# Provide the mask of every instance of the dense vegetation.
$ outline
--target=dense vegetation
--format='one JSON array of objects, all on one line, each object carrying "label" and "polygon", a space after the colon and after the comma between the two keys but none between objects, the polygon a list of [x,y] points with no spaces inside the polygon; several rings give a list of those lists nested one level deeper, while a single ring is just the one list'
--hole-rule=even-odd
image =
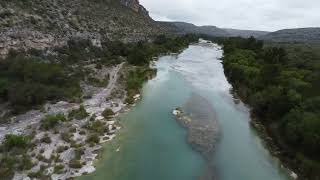
[{"label": "dense vegetation", "polygon": [[29,108],[32,106],[41,104],[48,100],[68,98],[79,94],[80,90],[77,78],[69,72],[66,68],[59,64],[46,62],[42,59],[33,58],[19,55],[12,55],[0,62],[0,100],[10,102],[13,108],[17,111],[22,111]]},{"label": "dense vegetation", "polygon": [[[94,46],[91,41],[82,39],[70,40],[66,46],[60,47],[53,50],[49,55],[44,51],[31,50],[27,52],[11,52],[7,58],[0,61],[0,102],[9,102],[15,113],[20,113],[33,107],[41,105],[47,101],[64,100],[75,100],[79,101],[82,95],[79,82],[84,81],[93,86],[102,87],[107,86],[109,80],[108,76],[103,79],[99,79],[89,74],[92,73],[84,67],[90,64],[96,64],[97,69],[107,66],[118,64],[126,60],[130,64],[147,68],[152,57],[161,53],[176,52],[189,45],[188,44],[198,39],[194,36],[190,35],[179,37],[167,37],[162,35],[155,38],[154,42],[144,42],[125,44],[119,41],[110,41],[102,42],[101,47]],[[145,77],[142,77],[141,72],[136,72],[128,81],[128,89],[134,89],[140,88]]]},{"label": "dense vegetation", "polygon": [[[284,151],[283,154],[290,163],[294,164],[296,169],[311,179],[320,179],[320,94],[320,64],[319,45],[317,51],[313,50],[306,45],[289,44],[265,45],[260,41],[253,38],[246,39],[236,38],[229,38],[221,41],[224,47],[224,54],[223,63],[226,75],[238,94],[245,101],[251,105],[253,114],[265,124],[269,131],[275,138]],[[316,45],[311,46],[316,49]]]},{"label": "dense vegetation", "polygon": [[0,145],[0,172],[1,178],[6,179],[11,179],[13,176],[15,171],[18,170],[27,170],[31,169],[33,165],[31,159],[31,157],[26,153],[28,149],[29,148],[33,146],[30,142],[30,137],[21,136],[17,135],[6,135],[5,139],[2,145]]},{"label": "dense vegetation", "polygon": [[57,114],[55,115],[48,115],[42,120],[41,124],[41,128],[46,129],[44,130],[49,130],[53,128],[58,124],[60,123],[58,122],[62,122],[66,121],[66,119],[64,115],[65,114]]},{"label": "dense vegetation", "polygon": [[163,35],[159,35],[161,36],[156,37],[153,43],[144,42],[140,42],[129,48],[127,52],[129,52],[128,57],[128,61],[130,64],[137,65],[147,65],[152,59],[152,57],[156,56],[162,53],[166,53],[170,52],[175,53],[179,52],[181,49],[186,48],[189,44],[198,40],[197,36],[192,35],[188,35],[176,37],[168,37]]},{"label": "dense vegetation", "polygon": [[128,97],[127,96],[126,103],[130,104],[134,103],[134,99],[133,96],[137,94],[139,94],[139,92],[142,87],[144,82],[152,77],[156,74],[156,72],[155,70],[148,67],[139,67],[129,71],[127,76],[126,83],[126,89]]}]

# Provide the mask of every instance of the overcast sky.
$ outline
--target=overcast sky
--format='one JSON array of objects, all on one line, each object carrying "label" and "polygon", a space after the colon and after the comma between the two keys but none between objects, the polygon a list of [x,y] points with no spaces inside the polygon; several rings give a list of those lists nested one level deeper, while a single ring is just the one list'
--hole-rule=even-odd
[{"label": "overcast sky", "polygon": [[262,30],[273,31],[288,28],[311,27],[320,27],[320,0],[140,0],[140,3],[146,7],[150,11],[150,15],[156,20],[192,22],[197,25],[214,25],[219,27],[245,29]]}]

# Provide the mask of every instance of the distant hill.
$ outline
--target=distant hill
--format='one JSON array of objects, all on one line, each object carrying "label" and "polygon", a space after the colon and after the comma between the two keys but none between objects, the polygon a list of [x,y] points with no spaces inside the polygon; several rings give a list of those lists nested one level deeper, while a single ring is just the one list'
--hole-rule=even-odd
[{"label": "distant hill", "polygon": [[244,30],[233,29],[221,28],[214,26],[197,26],[193,24],[189,23],[181,22],[159,22],[161,25],[165,27],[169,31],[176,34],[188,34],[186,33],[202,34],[217,37],[234,37],[238,36],[246,38],[253,36],[256,37],[262,36],[268,34],[269,32],[264,31]]},{"label": "distant hill", "polygon": [[271,32],[264,31],[248,30],[231,29],[229,28],[223,28],[223,30],[227,32],[230,36],[235,37],[239,36],[242,37],[247,38],[252,36],[254,37],[258,37],[263,36]]},{"label": "distant hill", "polygon": [[185,34],[189,33],[198,34],[203,34],[216,37],[226,37],[230,35],[225,31],[215,26],[197,26],[193,24],[189,23],[181,22],[158,22],[170,32],[177,34]]},{"label": "distant hill", "polygon": [[259,37],[260,39],[273,41],[278,42],[320,42],[320,28],[299,28],[297,29],[285,29],[270,33]]},{"label": "distant hill", "polygon": [[253,36],[259,39],[278,42],[320,42],[320,28],[309,28],[289,29],[285,29],[273,32],[262,31],[250,30],[243,30],[227,28],[221,28],[214,26],[197,26],[193,24],[189,23],[181,22],[165,22],[157,22],[168,31],[175,34],[185,34],[189,33],[198,34],[202,34],[217,37],[238,37],[238,36],[246,38]]}]

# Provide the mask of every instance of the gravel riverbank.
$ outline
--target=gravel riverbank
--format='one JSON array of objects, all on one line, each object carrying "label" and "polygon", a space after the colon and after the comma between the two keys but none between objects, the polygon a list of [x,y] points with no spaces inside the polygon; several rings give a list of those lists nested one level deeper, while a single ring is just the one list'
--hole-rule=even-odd
[{"label": "gravel riverbank", "polygon": [[[71,178],[96,171],[93,163],[102,147],[101,144],[116,138],[116,133],[121,127],[116,120],[116,118],[126,106],[125,101],[126,92],[124,90],[123,84],[120,80],[120,76],[124,63],[115,66],[110,68],[104,68],[98,72],[99,76],[104,77],[107,75],[110,77],[108,86],[103,88],[90,87],[82,84],[84,91],[91,92],[90,98],[86,99],[81,103],[71,103],[62,101],[54,104],[46,104],[42,110],[33,110],[21,115],[16,116],[11,118],[9,124],[0,125],[0,142],[2,142],[7,134],[28,135],[32,135],[34,147],[30,148],[27,153],[32,158],[33,167],[29,171],[16,172],[13,178],[15,180],[28,180],[40,174],[47,176],[54,180]],[[66,122],[60,122],[54,129],[44,130],[41,128],[41,122],[47,115],[64,114],[66,117],[70,111],[81,109],[82,106],[86,110],[87,117],[79,119],[73,119]],[[107,118],[103,114],[104,109],[110,109],[114,114]],[[92,136],[97,133],[92,131],[102,130],[96,140]],[[89,142],[90,140],[96,143]]]}]

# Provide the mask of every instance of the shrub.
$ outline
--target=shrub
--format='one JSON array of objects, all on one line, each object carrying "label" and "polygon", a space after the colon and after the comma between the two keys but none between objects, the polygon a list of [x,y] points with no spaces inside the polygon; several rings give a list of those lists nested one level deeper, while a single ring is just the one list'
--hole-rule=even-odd
[{"label": "shrub", "polygon": [[9,83],[8,79],[4,78],[0,78],[0,98],[6,97]]},{"label": "shrub", "polygon": [[89,121],[95,121],[96,117],[96,115],[94,114],[90,117]]},{"label": "shrub", "polygon": [[132,96],[128,96],[125,100],[126,103],[129,104],[134,104],[135,101],[133,97]]},{"label": "shrub", "polygon": [[69,132],[74,133],[76,133],[77,129],[76,127],[71,127],[70,129],[69,127]]},{"label": "shrub", "polygon": [[71,137],[70,133],[66,132],[64,132],[60,134],[62,140],[64,140],[66,142],[70,143],[71,141]]},{"label": "shrub", "polygon": [[92,132],[97,133],[102,135],[105,131],[106,127],[105,128],[105,123],[101,121],[97,120],[98,121],[90,122],[87,124],[86,128]]},{"label": "shrub", "polygon": [[17,159],[15,157],[7,155],[3,155],[5,156],[0,156],[0,173],[1,177],[7,178],[8,179],[12,179],[12,178],[14,174],[14,169],[17,162]]},{"label": "shrub", "polygon": [[21,159],[20,160],[20,164],[18,166],[19,169],[22,170],[28,170],[32,168],[33,164],[31,158],[27,155],[23,155]]},{"label": "shrub", "polygon": [[89,116],[89,115],[86,111],[83,105],[82,104],[79,108],[79,109],[74,110],[70,111],[68,116],[70,119],[74,119],[72,118],[79,120],[83,119]]},{"label": "shrub", "polygon": [[58,114],[56,115],[48,115],[42,120],[41,124],[41,128],[47,130],[54,128],[59,122],[67,121],[66,120],[66,119],[64,115],[65,114]]},{"label": "shrub", "polygon": [[109,81],[109,80],[106,76],[105,78],[101,80],[92,76],[89,76],[87,80],[90,85],[97,87],[106,87],[108,85]]},{"label": "shrub", "polygon": [[50,136],[49,138],[48,134],[45,134],[41,139],[42,144],[43,143],[50,144],[52,142]]},{"label": "shrub", "polygon": [[71,168],[78,169],[82,168],[82,165],[80,161],[78,160],[71,160],[69,163],[69,167]]},{"label": "shrub", "polygon": [[102,116],[107,119],[111,118],[110,117],[114,115],[114,113],[111,109],[107,108],[102,112]]},{"label": "shrub", "polygon": [[12,148],[26,149],[30,142],[28,138],[24,136],[11,134],[9,134],[5,136],[4,147],[5,148],[9,150],[14,149]]},{"label": "shrub", "polygon": [[67,146],[59,146],[57,149],[57,153],[61,153],[65,151],[70,147]]},{"label": "shrub", "polygon": [[75,154],[75,159],[80,160],[82,155],[84,154],[84,150],[81,148],[77,148],[74,150]]},{"label": "shrub", "polygon": [[39,178],[43,177],[43,172],[40,170],[36,172],[29,172],[28,175],[30,178]]},{"label": "shrub", "polygon": [[54,168],[54,173],[57,174],[62,174],[63,173],[64,165],[60,164],[58,166],[57,164]]},{"label": "shrub", "polygon": [[88,136],[86,141],[91,144],[91,143],[94,144],[98,144],[100,141],[100,139],[98,135],[96,134],[92,134]]}]

